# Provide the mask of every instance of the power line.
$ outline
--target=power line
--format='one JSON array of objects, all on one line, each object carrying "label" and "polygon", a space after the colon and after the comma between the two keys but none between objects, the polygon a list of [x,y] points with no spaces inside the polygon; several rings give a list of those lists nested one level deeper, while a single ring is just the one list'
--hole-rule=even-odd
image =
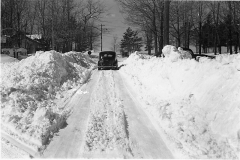
[{"label": "power line", "polygon": [[107,26],[118,28],[128,28],[128,26],[121,26],[109,25],[107,23],[106,27]]},{"label": "power line", "polygon": [[113,38],[114,36],[103,35],[105,36],[103,37],[109,37]]}]

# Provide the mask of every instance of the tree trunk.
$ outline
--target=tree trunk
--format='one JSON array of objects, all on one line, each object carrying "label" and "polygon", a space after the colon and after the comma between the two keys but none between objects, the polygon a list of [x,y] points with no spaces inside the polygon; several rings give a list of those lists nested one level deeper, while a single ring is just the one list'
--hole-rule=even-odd
[{"label": "tree trunk", "polygon": [[159,56],[158,49],[158,44],[157,33],[156,18],[156,5],[154,0],[154,4],[153,19],[153,25],[154,29],[153,27],[154,33],[154,41],[155,55],[156,56],[158,57]]},{"label": "tree trunk", "polygon": [[236,41],[237,39],[236,43],[235,41],[234,50],[235,55],[238,51],[238,46],[239,34],[240,33],[236,32]]},{"label": "tree trunk", "polygon": [[220,40],[218,27],[219,23],[218,25],[219,20],[219,16],[220,6],[220,2],[218,2],[217,11],[217,19],[216,23],[217,21],[216,28],[216,34],[217,38],[216,36],[217,42],[218,43],[220,47],[219,54],[221,54],[221,46],[220,42],[221,44]]},{"label": "tree trunk", "polygon": [[218,46],[219,52],[220,55],[221,53],[221,45]]},{"label": "tree trunk", "polygon": [[160,28],[160,35],[159,44],[159,48],[160,56],[162,56],[162,50],[164,46],[163,39],[164,27],[163,26],[164,12],[164,7],[163,5],[161,12]]},{"label": "tree trunk", "polygon": [[165,0],[164,3],[164,36],[163,41],[164,39],[164,45],[168,45],[169,43],[169,12],[170,2],[169,0]]},{"label": "tree trunk", "polygon": [[184,5],[184,47],[187,48],[188,48],[187,45],[187,40],[188,26],[188,21],[187,16],[186,12],[187,14],[186,9],[186,5]]},{"label": "tree trunk", "polygon": [[20,14],[21,13],[17,12],[17,16],[18,26],[18,47],[21,48],[21,34],[20,31],[21,33],[20,26]]},{"label": "tree trunk", "polygon": [[54,7],[53,9],[54,5],[54,1],[52,1],[52,9],[51,7],[52,11],[52,16],[51,14],[52,18],[51,16],[52,20],[52,25],[51,23],[52,27],[51,25],[52,35],[51,34],[52,38],[51,36],[52,39],[52,50],[56,49],[55,48],[55,44],[54,35],[54,26],[53,28],[54,22]]},{"label": "tree trunk", "polygon": [[195,44],[196,52],[198,51],[198,43],[196,39],[195,43],[196,42]]},{"label": "tree trunk", "polygon": [[184,25],[184,48],[187,48],[187,22],[185,22]]},{"label": "tree trunk", "polygon": [[158,49],[157,40],[158,42],[156,32],[154,35],[154,44],[155,52],[155,56],[159,57],[157,56],[159,56],[158,51]]},{"label": "tree trunk", "polygon": [[[178,13],[177,20],[177,46],[180,47],[181,47],[181,43],[180,30],[180,26],[179,13],[179,8],[177,8],[177,15]],[[177,7],[179,7],[178,5]]]},{"label": "tree trunk", "polygon": [[237,40],[237,44],[240,52],[240,36],[238,31]]},{"label": "tree trunk", "polygon": [[188,29],[187,42],[187,48],[189,48],[190,44],[190,34],[191,30],[190,26],[190,22],[188,22]]},{"label": "tree trunk", "polygon": [[202,32],[201,34],[202,30],[202,25],[200,20],[199,23],[199,33],[198,42],[199,46],[198,51],[199,49],[199,54],[201,54],[201,50],[202,46],[201,41],[202,43]]},{"label": "tree trunk", "polygon": [[152,36],[149,34],[152,34],[148,31],[146,32],[147,42],[147,47],[148,55],[151,55],[151,48]]},{"label": "tree trunk", "polygon": [[228,28],[229,34],[228,32],[229,36],[229,42],[230,54],[232,54],[232,19],[231,10],[232,12],[231,2],[228,2],[229,8],[229,20],[230,22]]},{"label": "tree trunk", "polygon": [[217,39],[216,35],[217,37],[216,30],[215,28],[214,37],[214,55],[216,55],[217,51],[217,44],[216,41],[217,43]]}]

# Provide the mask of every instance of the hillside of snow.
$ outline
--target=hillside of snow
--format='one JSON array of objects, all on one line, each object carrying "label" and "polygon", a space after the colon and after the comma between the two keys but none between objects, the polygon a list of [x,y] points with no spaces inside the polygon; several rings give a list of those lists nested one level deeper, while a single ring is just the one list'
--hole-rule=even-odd
[{"label": "hillside of snow", "polygon": [[174,52],[163,58],[159,58],[142,55],[137,53],[131,54],[129,58],[124,62],[127,65],[119,70],[131,84],[139,93],[142,99],[148,107],[143,108],[152,115],[153,119],[159,123],[165,134],[169,146],[173,152],[179,151],[191,158],[227,158],[240,159],[240,145],[240,54],[230,55],[219,55],[214,59],[200,58],[199,63],[193,59],[183,59],[174,51],[167,52]]},{"label": "hillside of snow", "polygon": [[64,108],[64,106],[59,105],[62,99],[65,99],[71,96],[77,89],[80,86],[89,78],[91,70],[94,68],[95,64],[89,57],[89,56],[82,53],[74,52],[69,52],[64,54],[53,51],[42,52],[41,51],[32,56],[18,62],[1,63],[1,80],[0,84],[1,102],[1,128],[3,132],[26,144],[35,150],[37,150],[43,146],[48,144],[53,134],[66,125],[66,120],[71,111],[71,108]]}]

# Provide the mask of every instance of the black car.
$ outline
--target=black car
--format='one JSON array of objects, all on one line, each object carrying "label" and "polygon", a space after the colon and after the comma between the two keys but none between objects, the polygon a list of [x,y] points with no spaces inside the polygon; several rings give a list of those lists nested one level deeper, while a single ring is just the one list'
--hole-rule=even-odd
[{"label": "black car", "polygon": [[99,53],[98,69],[98,70],[107,69],[118,69],[118,64],[116,52],[112,51],[103,51]]}]

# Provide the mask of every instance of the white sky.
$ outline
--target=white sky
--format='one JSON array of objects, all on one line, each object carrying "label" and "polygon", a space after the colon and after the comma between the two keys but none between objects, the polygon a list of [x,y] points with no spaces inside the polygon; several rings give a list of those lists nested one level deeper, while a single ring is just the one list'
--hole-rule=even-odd
[{"label": "white sky", "polygon": [[[104,34],[103,37],[103,50],[111,50],[111,44],[113,40],[114,35],[117,35],[118,37],[118,41],[121,41],[123,34],[129,26],[126,24],[124,24],[124,19],[121,13],[120,12],[119,7],[116,1],[114,0],[102,0],[105,4],[108,9],[109,7],[109,11],[106,14],[104,19],[102,20],[107,21],[103,23],[103,28],[109,28],[113,31],[109,34]],[[99,49],[100,51],[100,48]]]}]

